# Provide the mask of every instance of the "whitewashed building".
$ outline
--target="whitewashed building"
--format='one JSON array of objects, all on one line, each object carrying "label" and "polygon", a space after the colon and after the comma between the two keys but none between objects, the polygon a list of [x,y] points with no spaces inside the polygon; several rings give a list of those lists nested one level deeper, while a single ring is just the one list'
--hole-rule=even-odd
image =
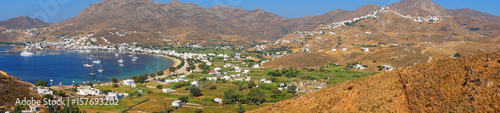
[{"label": "whitewashed building", "polygon": [[162,89],[162,92],[167,93],[172,93],[177,91],[175,90],[173,90],[169,88],[167,89]]}]

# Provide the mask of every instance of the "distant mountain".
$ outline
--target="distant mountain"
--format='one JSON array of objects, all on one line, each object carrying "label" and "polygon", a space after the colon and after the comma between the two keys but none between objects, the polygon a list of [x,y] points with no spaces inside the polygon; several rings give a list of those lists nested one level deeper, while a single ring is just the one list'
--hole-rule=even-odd
[{"label": "distant mountain", "polygon": [[[105,37],[112,42],[120,43],[124,42],[131,43],[128,41],[146,42],[145,37],[150,37],[150,40],[169,39],[182,42],[208,44],[222,42],[245,43],[251,43],[252,41],[271,40],[276,40],[293,31],[293,24],[287,19],[260,9],[250,11],[241,9],[236,9],[226,6],[217,6],[207,9],[198,6],[198,5],[190,3],[189,4],[174,0],[169,3],[162,3],[149,0],[104,0],[104,1],[92,4],[75,17],[58,23],[64,26],[61,30],[70,31],[75,30],[96,33],[96,37]],[[125,36],[131,38],[125,39],[111,34],[108,32],[126,32],[130,33],[135,31],[142,33],[137,33]],[[70,33],[74,35],[79,33]]]},{"label": "distant mountain", "polygon": [[380,8],[380,6],[376,4],[372,5],[373,4],[367,4],[369,5],[364,5],[360,7],[353,11],[348,11],[341,9],[334,10],[322,15],[309,16],[307,17],[290,19],[296,22],[298,26],[297,30],[304,31],[309,31],[315,29],[318,25],[323,24],[330,24],[334,22],[337,22],[347,20],[358,17],[373,13],[373,11],[381,9]]},{"label": "distant mountain", "polygon": [[49,25],[49,24],[39,20],[35,18],[33,19],[29,17],[25,16],[17,16],[19,17],[12,18],[4,21],[0,21],[0,26],[7,29],[23,29],[39,27],[45,27]]},{"label": "distant mountain", "polygon": [[417,17],[417,16],[421,17],[434,16],[443,16],[451,14],[449,12],[449,11],[438,4],[435,3],[430,0],[403,0],[403,1],[392,4],[388,6],[390,9],[402,14],[403,15],[409,15]]},{"label": "distant mountain", "polygon": [[305,94],[251,111],[249,113],[289,112],[291,111],[300,113],[305,112],[405,112],[497,112],[500,108],[497,104],[500,100],[498,93],[500,90],[500,85],[496,84],[500,82],[500,51],[491,53],[455,59],[441,60],[404,67],[392,71],[365,77],[333,85]]},{"label": "distant mountain", "polygon": [[487,22],[500,23],[500,16],[497,16],[482,12],[468,8],[463,8],[465,9],[449,9],[449,11],[450,11],[457,14],[466,15],[480,18],[484,20],[485,20],[489,21]]}]

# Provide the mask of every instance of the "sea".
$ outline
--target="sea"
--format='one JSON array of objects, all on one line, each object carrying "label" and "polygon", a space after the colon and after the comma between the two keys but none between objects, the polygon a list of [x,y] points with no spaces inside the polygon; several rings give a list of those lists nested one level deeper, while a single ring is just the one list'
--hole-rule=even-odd
[{"label": "sea", "polygon": [[[172,60],[159,56],[144,54],[135,54],[135,56],[139,58],[134,62],[131,61],[132,58],[129,53],[119,54],[119,57],[115,57],[114,53],[106,52],[98,52],[70,51],[37,51],[34,56],[20,56],[20,53],[0,53],[0,70],[5,72],[18,78],[22,81],[27,81],[35,84],[38,80],[42,80],[50,82],[51,78],[53,80],[52,85],[58,85],[62,82],[62,85],[72,85],[73,82],[79,84],[91,82],[95,84],[99,82],[103,83],[105,82],[109,82],[111,78],[117,78],[118,80],[122,80],[145,74],[150,74],[167,69],[172,66],[174,62]],[[84,67],[83,65],[86,61],[91,62],[87,58],[92,55],[97,56],[98,53],[102,65],[94,64],[94,67]],[[13,46],[0,46],[0,52],[8,50]],[[119,58],[124,58],[124,63],[120,67]],[[101,65],[104,71],[101,73],[96,70],[100,68]],[[90,76],[89,73],[95,73],[97,76]]]}]

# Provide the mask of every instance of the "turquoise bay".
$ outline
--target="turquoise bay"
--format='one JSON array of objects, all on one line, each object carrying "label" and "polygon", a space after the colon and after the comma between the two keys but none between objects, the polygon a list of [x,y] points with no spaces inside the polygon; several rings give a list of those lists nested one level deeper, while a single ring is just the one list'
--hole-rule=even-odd
[{"label": "turquoise bay", "polygon": [[[130,54],[120,54],[120,57],[114,57],[114,53],[100,53],[102,64],[104,72],[100,73],[97,71],[98,65],[93,66],[93,73],[98,74],[95,76],[91,76],[88,74],[92,72],[92,68],[83,66],[87,54],[83,52],[63,51],[51,51],[49,52],[37,52],[35,56],[20,56],[19,53],[0,53],[0,70],[4,71],[18,78],[23,81],[27,81],[31,83],[35,83],[39,80],[49,81],[51,78],[53,81],[53,85],[59,85],[60,81],[64,85],[71,85],[74,80],[78,85],[88,81],[93,83],[102,82],[109,82],[111,78],[116,78],[120,80],[126,79],[135,76],[154,73],[167,69],[173,65],[173,61],[159,56],[149,55],[143,55],[137,54],[138,59],[135,63],[131,61],[132,57],[127,56]],[[124,60],[123,66],[119,65],[118,60],[121,56]],[[97,53],[93,52],[88,54],[96,55]]]}]

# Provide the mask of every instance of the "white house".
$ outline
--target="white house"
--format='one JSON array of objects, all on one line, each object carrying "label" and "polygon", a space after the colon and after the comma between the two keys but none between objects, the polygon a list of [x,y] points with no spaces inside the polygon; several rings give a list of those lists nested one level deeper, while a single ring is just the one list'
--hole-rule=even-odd
[{"label": "white house", "polygon": [[178,82],[178,79],[167,79],[166,78],[165,83],[173,83]]},{"label": "white house", "polygon": [[101,90],[93,88],[88,87],[84,88],[78,87],[77,92],[78,95],[85,95],[83,96],[90,95],[101,95],[103,94]]},{"label": "white house", "polygon": [[130,79],[125,79],[127,80],[123,80],[123,85],[130,85],[134,84],[134,80]]},{"label": "white house", "polygon": [[169,88],[167,89],[162,89],[162,92],[167,93],[177,92],[175,91],[177,90],[173,90]]},{"label": "white house", "polygon": [[233,79],[232,78],[228,76],[224,76],[223,78],[222,76],[222,79],[229,80]]},{"label": "white house", "polygon": [[190,84],[198,87],[200,85],[199,82],[200,81],[192,81]]},{"label": "white house", "polygon": [[369,52],[369,48],[363,48],[362,51],[365,52]]},{"label": "white house", "polygon": [[212,80],[216,81],[217,79],[217,77],[206,77],[207,80]]},{"label": "white house", "polygon": [[271,84],[273,82],[271,80],[268,80],[264,81],[264,83]]},{"label": "white house", "polygon": [[126,95],[114,92],[109,92],[105,97],[106,100],[108,100],[112,101],[124,98],[125,96]]},{"label": "white house", "polygon": [[38,92],[41,96],[46,94],[53,95],[53,91],[50,90],[50,88],[44,88],[38,87],[37,90],[38,88]]},{"label": "white house", "polygon": [[358,64],[357,64],[353,66],[355,67],[353,68],[360,69],[365,69],[362,65]]},{"label": "white house", "polygon": [[347,48],[342,48],[342,51],[347,51]]},{"label": "white house", "polygon": [[172,102],[171,101],[171,106],[176,107],[180,107],[184,104],[181,100],[177,100]]},{"label": "white house", "polygon": [[215,67],[214,70],[216,71],[220,71],[222,69],[219,67]]},{"label": "white house", "polygon": [[214,101],[220,103],[222,103],[222,99],[220,98],[215,98]]},{"label": "white house", "polygon": [[41,106],[39,105],[29,105],[29,106],[25,108],[25,109],[20,112],[24,113],[40,113],[41,109],[40,111]]},{"label": "white house", "polygon": [[329,51],[336,51],[336,49],[332,49]]},{"label": "white house", "polygon": [[256,68],[260,68],[260,65],[259,64],[255,64],[251,67]]}]

